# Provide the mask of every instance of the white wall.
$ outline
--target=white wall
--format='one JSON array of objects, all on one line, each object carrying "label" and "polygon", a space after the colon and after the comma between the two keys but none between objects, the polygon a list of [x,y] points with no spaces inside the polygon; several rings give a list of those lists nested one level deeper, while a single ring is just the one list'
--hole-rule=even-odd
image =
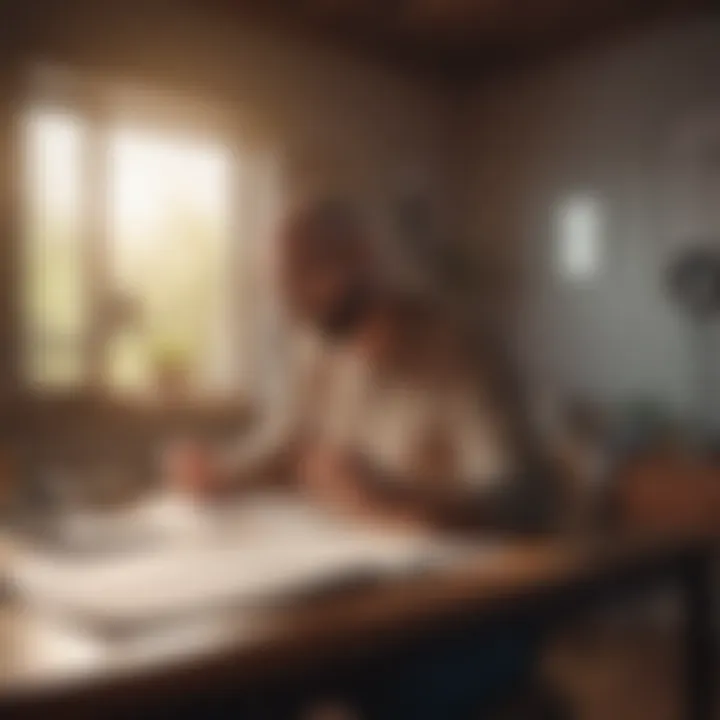
[{"label": "white wall", "polygon": [[[558,389],[620,399],[634,393],[652,394],[678,406],[689,404],[692,385],[687,329],[663,297],[660,274],[671,246],[681,242],[686,231],[679,219],[675,149],[688,119],[720,105],[720,22],[696,22],[650,28],[640,36],[626,37],[535,68],[504,73],[475,86],[464,121],[471,145],[465,197],[467,234],[477,252],[486,257],[499,254],[511,264],[521,297],[520,336],[528,366],[535,377],[549,379]],[[553,268],[551,221],[553,205],[577,191],[595,194],[603,204],[606,248],[604,262],[595,279],[578,287],[562,282]],[[711,388],[720,400],[720,381]]]}]

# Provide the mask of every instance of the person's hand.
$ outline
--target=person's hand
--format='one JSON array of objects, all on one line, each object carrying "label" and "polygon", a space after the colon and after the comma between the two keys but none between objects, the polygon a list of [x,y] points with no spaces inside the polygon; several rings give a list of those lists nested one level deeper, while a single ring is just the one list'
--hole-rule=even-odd
[{"label": "person's hand", "polygon": [[367,503],[367,497],[353,472],[351,464],[343,454],[334,449],[318,445],[307,450],[300,461],[299,476],[302,489],[309,495],[312,500],[339,510],[358,511]]},{"label": "person's hand", "polygon": [[201,500],[210,500],[216,497],[224,487],[223,476],[217,457],[208,447],[196,442],[185,441],[173,443],[165,449],[162,459],[162,470],[164,484],[171,489]]},{"label": "person's hand", "polygon": [[428,528],[425,518],[413,512],[412,508],[395,507],[378,498],[368,487],[362,475],[362,469],[346,453],[323,446],[318,446],[308,450],[305,454],[300,469],[300,478],[301,486],[311,500],[351,519],[373,525],[380,525],[387,530],[423,532]]}]

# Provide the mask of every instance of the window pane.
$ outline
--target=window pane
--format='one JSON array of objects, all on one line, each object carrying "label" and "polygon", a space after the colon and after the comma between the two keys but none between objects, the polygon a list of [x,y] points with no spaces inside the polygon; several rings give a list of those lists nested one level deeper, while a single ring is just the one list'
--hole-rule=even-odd
[{"label": "window pane", "polygon": [[23,297],[25,345],[24,370],[29,381],[40,386],[72,386],[81,381],[84,373],[83,353],[87,305],[84,294],[81,213],[81,178],[84,129],[80,121],[70,114],[48,111],[31,113],[27,118],[24,130],[27,170],[27,208],[25,228]]},{"label": "window pane", "polygon": [[592,196],[578,195],[567,198],[557,211],[557,264],[563,278],[576,281],[590,279],[597,274],[601,259],[601,209],[598,200]]},{"label": "window pane", "polygon": [[229,291],[232,268],[228,240],[228,213],[230,154],[223,147],[176,142],[165,137],[122,129],[111,134],[110,149],[111,267],[114,319],[108,350],[108,369],[111,386],[122,389],[153,389],[164,385],[203,387],[223,381],[230,349],[226,345],[229,315]]}]

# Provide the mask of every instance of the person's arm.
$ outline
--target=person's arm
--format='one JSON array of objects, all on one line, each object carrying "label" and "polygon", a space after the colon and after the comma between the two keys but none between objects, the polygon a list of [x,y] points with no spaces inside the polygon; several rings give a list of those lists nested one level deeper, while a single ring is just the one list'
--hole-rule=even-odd
[{"label": "person's arm", "polygon": [[296,418],[287,411],[279,410],[269,417],[259,421],[257,428],[230,448],[218,454],[216,458],[216,471],[219,482],[223,484],[228,492],[239,492],[283,484],[288,482],[297,461],[300,438],[300,429]]},{"label": "person's arm", "polygon": [[385,513],[398,515],[434,529],[467,529],[487,527],[496,514],[495,509],[498,501],[496,488],[473,489],[460,485],[451,477],[438,477],[436,483],[413,483],[412,478],[391,476],[361,459],[356,459],[356,480],[366,489],[373,506],[383,509]]},{"label": "person's arm", "polygon": [[264,404],[263,412],[250,431],[222,450],[196,444],[186,444],[172,451],[166,469],[170,484],[199,497],[221,496],[287,484],[292,481],[303,439],[303,426],[313,374],[316,370],[317,356],[305,347],[293,348],[287,359],[285,377],[276,385],[274,394]]},{"label": "person's arm", "polygon": [[307,484],[315,496],[352,514],[378,520],[423,526],[428,528],[466,530],[534,530],[543,527],[552,498],[548,490],[547,469],[520,456],[505,438],[498,418],[477,412],[470,403],[461,403],[450,408],[445,420],[415,440],[404,464],[387,469],[370,456],[349,447],[326,445],[316,450],[314,462],[310,464]]},{"label": "person's arm", "polygon": [[353,517],[388,524],[409,525],[431,529],[451,529],[464,530],[486,528],[494,525],[501,506],[507,502],[504,496],[508,486],[503,482],[491,487],[474,488],[462,485],[450,476],[439,477],[432,484],[427,476],[420,482],[418,476],[383,470],[363,456],[356,453],[326,447],[316,449],[304,465],[304,487],[314,500],[330,506],[335,510]]},{"label": "person's arm", "polygon": [[391,524],[408,525],[437,530],[518,532],[543,532],[553,527],[557,497],[550,468],[544,464],[521,468],[505,476],[495,478],[493,483],[461,483],[449,476],[440,477],[435,484],[412,482],[417,478],[383,470],[364,457],[340,451],[326,452],[323,459],[325,480],[320,472],[314,475],[310,490],[313,496],[352,516]]},{"label": "person's arm", "polygon": [[228,449],[220,450],[207,444],[191,440],[177,441],[165,449],[162,468],[165,484],[169,487],[199,499],[210,500],[283,484],[290,476],[294,461],[296,445],[291,427],[277,426],[260,421],[259,428]]},{"label": "person's arm", "polygon": [[313,395],[322,371],[322,363],[319,349],[309,338],[299,337],[292,343],[283,383],[274,388],[273,396],[267,404],[264,415],[251,432],[222,453],[219,458],[219,469],[226,483],[235,490],[287,484],[295,473],[304,439],[305,424],[311,412]]}]

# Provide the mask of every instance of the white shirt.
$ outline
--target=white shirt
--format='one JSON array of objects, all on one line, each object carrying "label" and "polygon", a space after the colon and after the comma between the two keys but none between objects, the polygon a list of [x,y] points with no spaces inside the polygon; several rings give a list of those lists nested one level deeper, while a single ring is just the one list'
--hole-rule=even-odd
[{"label": "white shirt", "polygon": [[276,402],[266,409],[265,417],[253,434],[230,452],[230,462],[237,468],[278,450],[290,438],[302,433],[359,453],[387,476],[410,482],[419,447],[429,434],[440,433],[448,440],[452,450],[454,481],[475,488],[492,487],[510,471],[510,454],[499,422],[483,399],[477,387],[461,386],[451,390],[382,377],[354,348],[329,343],[309,332],[302,332],[295,338],[288,355],[283,392],[275,394]]}]

